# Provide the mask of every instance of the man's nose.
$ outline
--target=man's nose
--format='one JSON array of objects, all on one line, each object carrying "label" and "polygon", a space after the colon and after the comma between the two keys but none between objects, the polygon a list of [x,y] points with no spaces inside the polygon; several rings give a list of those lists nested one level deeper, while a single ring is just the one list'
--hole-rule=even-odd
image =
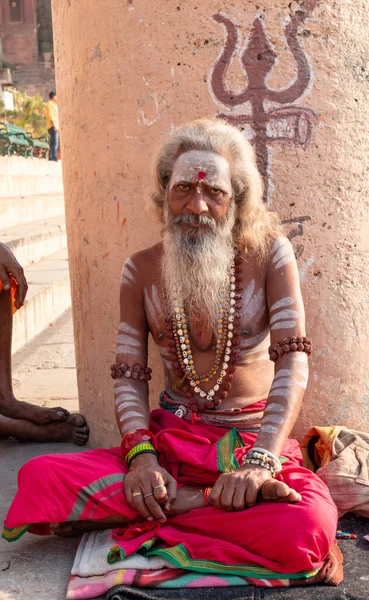
[{"label": "man's nose", "polygon": [[192,196],[189,202],[186,207],[190,214],[194,214],[199,215],[205,212],[209,212],[208,206],[205,200],[202,188],[197,186],[195,193]]}]

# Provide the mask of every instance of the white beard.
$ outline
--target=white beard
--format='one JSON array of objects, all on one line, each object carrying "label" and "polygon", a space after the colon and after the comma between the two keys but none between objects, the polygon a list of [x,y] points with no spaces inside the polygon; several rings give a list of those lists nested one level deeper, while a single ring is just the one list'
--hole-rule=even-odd
[{"label": "white beard", "polygon": [[[236,208],[233,202],[225,215],[217,224],[211,217],[192,215],[180,215],[174,218],[165,204],[164,213],[165,232],[163,240],[164,252],[162,264],[162,275],[167,303],[168,312],[172,317],[179,302],[184,306],[189,317],[196,322],[205,320],[215,330],[224,299],[228,300],[231,264],[234,256],[233,235],[232,233],[236,218]],[[201,223],[207,225],[206,229],[184,231],[182,223]]]}]

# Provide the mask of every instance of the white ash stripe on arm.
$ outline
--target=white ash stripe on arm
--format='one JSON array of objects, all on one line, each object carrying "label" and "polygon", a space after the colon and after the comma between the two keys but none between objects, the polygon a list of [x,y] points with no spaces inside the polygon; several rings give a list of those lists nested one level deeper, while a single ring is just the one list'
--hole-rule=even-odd
[{"label": "white ash stripe on arm", "polygon": [[147,428],[150,413],[147,396],[147,383],[139,380],[133,380],[121,378],[115,380],[114,384],[115,392],[115,404],[117,417],[122,435],[137,428]]},{"label": "white ash stripe on arm", "polygon": [[262,424],[260,428],[260,430],[261,432],[274,434],[278,432],[278,428],[272,425],[268,424]]},{"label": "white ash stripe on arm", "polygon": [[266,407],[264,412],[266,413],[274,411],[277,412],[284,412],[285,408],[283,405],[275,403],[271,403]]},{"label": "white ash stripe on arm", "polygon": [[296,326],[296,322],[294,321],[284,321],[275,323],[271,326],[271,330],[277,330],[290,329],[295,327]]},{"label": "white ash stripe on arm", "polygon": [[117,354],[124,354],[125,357],[128,361],[131,356],[141,356],[141,350],[135,349],[128,346],[117,346],[116,351]]},{"label": "white ash stripe on arm", "polygon": [[135,339],[131,336],[126,334],[119,334],[117,340],[118,344],[131,346],[136,347],[140,347],[142,346],[141,342]]},{"label": "white ash stripe on arm", "polygon": [[277,240],[274,245],[272,249],[272,263],[275,267],[277,270],[290,262],[295,259],[295,256],[292,248],[290,244],[285,241],[287,240]]},{"label": "white ash stripe on arm", "polygon": [[125,333],[129,334],[133,336],[137,336],[141,334],[140,333],[139,330],[136,329],[127,323],[125,322],[121,322],[119,325],[119,332],[121,333]]},{"label": "white ash stripe on arm", "polygon": [[281,415],[273,414],[267,414],[263,419],[263,424],[267,423],[282,424],[285,420]]},{"label": "white ash stripe on arm", "polygon": [[284,378],[281,378],[273,381],[271,388],[271,390],[276,388],[279,387],[288,387],[291,385],[292,381],[292,379],[288,377]]},{"label": "white ash stripe on arm", "polygon": [[291,395],[291,390],[287,388],[280,388],[272,390],[269,393],[269,397],[274,396],[279,396],[290,397]]},{"label": "white ash stripe on arm", "polygon": [[278,309],[288,306],[292,306],[295,302],[295,300],[291,297],[287,296],[277,301],[271,306],[270,311],[271,312],[272,312]]},{"label": "white ash stripe on arm", "polygon": [[275,373],[274,380],[275,380],[282,377],[289,377],[291,374],[291,370],[287,369],[280,369]]},{"label": "white ash stripe on arm", "polygon": [[273,315],[272,316],[270,320],[270,324],[280,320],[289,319],[299,318],[300,315],[298,311],[288,309],[286,310],[282,310],[277,312]]}]

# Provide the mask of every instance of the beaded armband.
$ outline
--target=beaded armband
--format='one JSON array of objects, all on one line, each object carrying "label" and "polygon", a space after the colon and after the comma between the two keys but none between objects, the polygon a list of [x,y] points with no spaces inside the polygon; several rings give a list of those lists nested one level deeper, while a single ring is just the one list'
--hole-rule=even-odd
[{"label": "beaded armband", "polygon": [[137,457],[138,455],[146,453],[155,454],[156,456],[156,452],[154,446],[150,443],[144,442],[139,444],[138,444],[131,449],[128,453],[125,458],[125,460],[128,466],[129,467],[133,459]]},{"label": "beaded armband", "polygon": [[312,352],[312,342],[310,338],[304,337],[286,337],[280,342],[275,343],[270,345],[268,349],[269,357],[271,361],[276,362],[279,357],[286,353],[299,351],[307,353],[310,356]]},{"label": "beaded armband", "polygon": [[129,452],[138,444],[145,442],[151,443],[154,437],[152,433],[148,430],[144,429],[138,429],[131,432],[126,435],[122,440],[121,445],[121,449],[124,460]]},{"label": "beaded armband", "polygon": [[134,365],[131,369],[127,363],[116,363],[111,366],[111,377],[114,379],[125,377],[143,381],[150,381],[151,377],[152,369],[148,367],[142,367],[138,364]]}]

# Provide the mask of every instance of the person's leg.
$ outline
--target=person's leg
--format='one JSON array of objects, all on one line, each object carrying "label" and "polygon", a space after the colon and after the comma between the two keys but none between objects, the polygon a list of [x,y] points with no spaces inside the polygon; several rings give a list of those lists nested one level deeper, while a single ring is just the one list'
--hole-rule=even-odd
[{"label": "person's leg", "polygon": [[53,161],[54,160],[53,155],[53,140],[54,128],[52,127],[48,129],[49,137],[50,135],[49,144],[50,147],[49,152],[49,161]]},{"label": "person's leg", "polygon": [[3,290],[0,294],[0,414],[11,419],[20,419],[30,421],[37,424],[65,421],[70,413],[66,410],[60,407],[51,409],[35,406],[26,402],[17,401],[12,390],[11,366],[12,319],[13,319],[11,303],[10,292]]},{"label": "person's leg", "polygon": [[84,418],[78,414],[70,415],[61,423],[36,424],[24,419],[19,418],[15,419],[0,415],[0,438],[7,438],[12,437],[23,442],[71,442],[77,445],[84,445],[88,439],[89,429]]},{"label": "person's leg", "polygon": [[58,162],[58,154],[59,136],[59,132],[54,130],[54,161]]}]

